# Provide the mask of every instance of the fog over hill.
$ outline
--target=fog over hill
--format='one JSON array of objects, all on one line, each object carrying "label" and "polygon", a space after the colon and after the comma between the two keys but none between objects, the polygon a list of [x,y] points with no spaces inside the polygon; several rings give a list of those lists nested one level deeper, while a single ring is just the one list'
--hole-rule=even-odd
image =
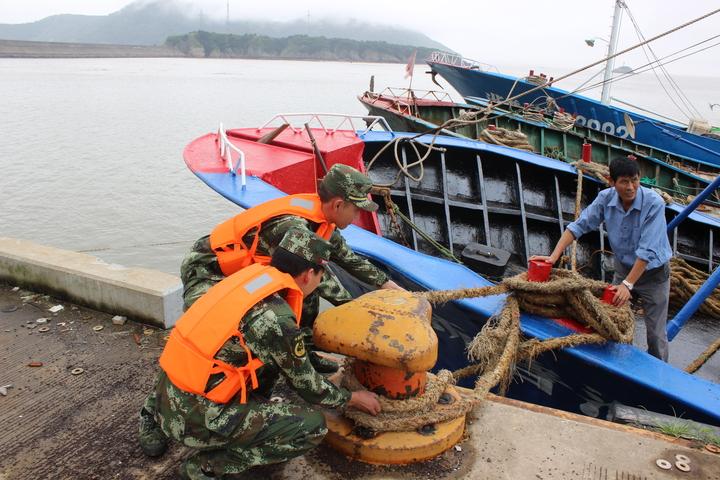
[{"label": "fog over hill", "polygon": [[133,3],[112,14],[101,16],[77,15],[54,15],[32,23],[16,24],[0,24],[0,39],[55,42],[99,43],[138,45],[158,45],[164,43],[168,36],[180,35],[199,30],[220,33],[265,35],[271,37],[286,37],[296,35],[306,35],[369,41],[384,41],[390,43],[448,50],[445,46],[432,40],[421,32],[351,20],[347,21],[317,20],[311,21],[300,19],[289,22],[243,20],[226,22],[203,14],[189,3],[181,0],[141,0]]}]

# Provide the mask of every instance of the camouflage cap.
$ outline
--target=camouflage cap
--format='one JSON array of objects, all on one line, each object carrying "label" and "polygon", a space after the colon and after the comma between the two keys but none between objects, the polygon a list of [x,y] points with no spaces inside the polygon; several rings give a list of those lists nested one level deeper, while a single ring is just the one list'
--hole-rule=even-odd
[{"label": "camouflage cap", "polygon": [[364,210],[372,212],[378,210],[378,205],[367,197],[372,187],[372,182],[368,176],[347,165],[341,164],[335,164],[330,169],[321,182],[330,193],[338,196]]},{"label": "camouflage cap", "polygon": [[295,227],[288,230],[283,237],[279,245],[279,247],[300,257],[312,263],[320,265],[324,265],[329,261],[332,251],[332,247],[330,243],[318,236],[313,232],[304,228]]}]

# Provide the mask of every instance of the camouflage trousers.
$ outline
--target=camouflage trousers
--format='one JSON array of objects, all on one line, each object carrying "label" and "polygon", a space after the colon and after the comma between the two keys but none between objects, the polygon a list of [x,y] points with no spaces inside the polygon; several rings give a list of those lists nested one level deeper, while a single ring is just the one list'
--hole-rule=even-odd
[{"label": "camouflage trousers", "polygon": [[241,404],[235,399],[224,405],[213,404],[206,399],[178,390],[162,372],[158,379],[152,400],[156,419],[167,437],[199,451],[193,457],[204,469],[211,470],[218,476],[241,473],[254,466],[283,462],[303,454],[319,445],[327,432],[324,417],[320,412],[309,408],[287,403],[272,403],[257,395],[251,394],[247,404]]}]

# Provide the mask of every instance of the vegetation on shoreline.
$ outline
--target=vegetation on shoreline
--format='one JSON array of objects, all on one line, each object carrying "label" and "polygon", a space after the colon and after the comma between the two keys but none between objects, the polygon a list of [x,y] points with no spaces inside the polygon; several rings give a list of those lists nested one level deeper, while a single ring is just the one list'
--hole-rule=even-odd
[{"label": "vegetation on shoreline", "polygon": [[203,31],[196,31],[188,34],[168,37],[165,45],[192,57],[221,58],[265,58],[310,60],[406,63],[413,51],[417,49],[417,58],[426,58],[433,49],[393,44],[381,41],[363,41],[317,36],[297,35],[281,38],[252,34],[240,35],[215,33]]}]

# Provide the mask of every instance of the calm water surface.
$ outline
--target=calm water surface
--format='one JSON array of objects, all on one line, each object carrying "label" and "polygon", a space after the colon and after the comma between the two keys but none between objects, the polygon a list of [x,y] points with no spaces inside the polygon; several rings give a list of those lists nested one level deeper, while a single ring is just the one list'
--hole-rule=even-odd
[{"label": "calm water surface", "polygon": [[[320,112],[367,113],[355,97],[367,88],[370,76],[375,74],[377,88],[406,85],[403,65],[346,63],[193,59],[0,59],[0,236],[18,237],[71,250],[90,252],[109,262],[153,268],[177,274],[182,256],[196,238],[209,232],[213,226],[239,209],[216,194],[191,174],[182,160],[182,150],[189,141],[212,130],[222,121],[228,128],[258,126],[279,112]],[[641,75],[616,85],[613,96],[680,118],[651,75]],[[708,102],[720,103],[716,79],[679,77],[678,81],[705,116],[720,125],[720,113],[708,110]],[[706,325],[686,342],[699,345],[681,353],[683,360],[708,343]],[[416,66],[415,88],[433,88],[423,65]],[[710,375],[720,378],[720,360]],[[461,98],[449,88],[457,101]]]}]

